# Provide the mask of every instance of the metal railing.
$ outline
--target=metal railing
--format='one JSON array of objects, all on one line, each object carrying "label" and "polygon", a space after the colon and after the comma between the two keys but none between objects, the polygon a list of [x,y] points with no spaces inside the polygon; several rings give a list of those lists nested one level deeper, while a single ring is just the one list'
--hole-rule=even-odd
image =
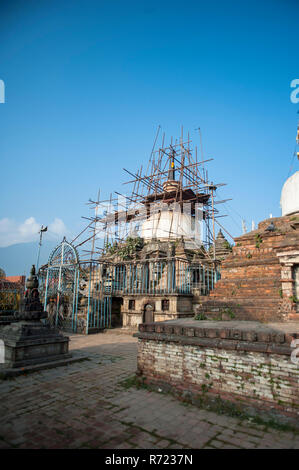
[{"label": "metal railing", "polygon": [[220,277],[220,273],[210,265],[191,264],[187,260],[175,258],[171,259],[140,260],[120,263],[107,263],[95,261],[83,262],[72,265],[50,266],[42,272],[40,279],[41,293],[44,304],[44,309],[48,311],[49,320],[52,325],[59,328],[88,333],[89,328],[105,328],[111,326],[112,308],[112,297],[120,297],[126,295],[149,294],[153,295],[180,294],[191,294],[195,291],[201,295],[207,295]]}]

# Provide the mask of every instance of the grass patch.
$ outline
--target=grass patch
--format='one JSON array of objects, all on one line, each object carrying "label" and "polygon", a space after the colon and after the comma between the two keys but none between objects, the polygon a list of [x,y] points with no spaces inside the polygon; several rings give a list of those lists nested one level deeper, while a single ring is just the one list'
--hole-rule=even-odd
[{"label": "grass patch", "polygon": [[141,382],[140,379],[135,375],[117,383],[119,385],[125,389],[129,389],[133,387],[138,389],[145,388],[145,389],[148,388],[146,384],[144,382],[144,378]]},{"label": "grass patch", "polygon": [[198,320],[201,321],[203,320],[207,320],[207,318],[205,314],[203,313],[199,313],[195,315],[194,320]]},{"label": "grass patch", "polygon": [[255,234],[255,243],[256,241],[255,245],[257,249],[259,249],[262,242],[263,242],[262,238],[260,234]]}]

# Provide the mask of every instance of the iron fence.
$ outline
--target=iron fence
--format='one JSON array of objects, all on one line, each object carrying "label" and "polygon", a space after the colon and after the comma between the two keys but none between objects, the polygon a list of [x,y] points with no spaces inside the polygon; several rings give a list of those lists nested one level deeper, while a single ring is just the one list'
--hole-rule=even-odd
[{"label": "iron fence", "polygon": [[120,297],[124,295],[145,294],[190,294],[196,289],[200,295],[207,295],[221,275],[218,270],[209,265],[199,264],[194,265],[183,259],[174,258],[130,261],[119,263],[113,263],[98,261],[80,262],[78,255],[74,247],[64,240],[50,255],[48,265],[43,267],[39,273],[41,294],[50,323],[56,327],[76,332],[87,333],[92,329],[106,328],[111,326],[112,310],[112,296]]}]

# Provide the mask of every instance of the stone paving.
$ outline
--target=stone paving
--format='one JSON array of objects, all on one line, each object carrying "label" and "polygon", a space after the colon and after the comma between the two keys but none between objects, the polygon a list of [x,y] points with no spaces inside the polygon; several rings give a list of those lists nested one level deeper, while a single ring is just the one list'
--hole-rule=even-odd
[{"label": "stone paving", "polygon": [[50,448],[151,449],[272,448],[299,448],[299,436],[291,432],[283,432],[260,425],[183,404],[171,396],[132,387],[126,389],[119,383],[135,374],[136,367],[137,339],[114,329],[106,333],[88,336],[78,335],[71,335],[70,348],[80,354],[88,355],[89,360],[57,368],[34,373],[8,380],[0,380],[0,448],[23,448],[27,449]]}]

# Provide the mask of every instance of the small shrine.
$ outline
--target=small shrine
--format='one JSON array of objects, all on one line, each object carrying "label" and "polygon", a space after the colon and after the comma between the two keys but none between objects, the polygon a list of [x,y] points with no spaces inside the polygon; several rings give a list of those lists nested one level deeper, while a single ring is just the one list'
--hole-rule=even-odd
[{"label": "small shrine", "polygon": [[24,298],[21,302],[19,311],[14,314],[13,321],[10,325],[4,327],[1,331],[0,337],[4,344],[4,369],[24,369],[43,364],[56,363],[53,365],[59,365],[61,361],[71,358],[69,351],[69,338],[50,326],[46,320],[47,316],[40,301],[38,288],[39,284],[34,265],[26,282],[26,290]]}]

